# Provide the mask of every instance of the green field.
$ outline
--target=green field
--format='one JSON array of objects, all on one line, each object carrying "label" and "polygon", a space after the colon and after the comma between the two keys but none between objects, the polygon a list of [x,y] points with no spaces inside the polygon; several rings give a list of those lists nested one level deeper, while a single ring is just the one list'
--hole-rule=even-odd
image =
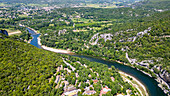
[{"label": "green field", "polygon": [[8,4],[0,3],[0,6],[6,6]]},{"label": "green field", "polygon": [[107,6],[103,5],[97,4],[87,4],[83,7],[87,7],[100,8],[117,8],[117,6],[115,5],[109,6],[105,5]]},{"label": "green field", "polygon": [[48,4],[28,4],[28,6],[32,6],[43,7],[48,7]]},{"label": "green field", "polygon": [[26,15],[19,15],[19,17],[24,18],[25,16],[25,18],[29,16]]},{"label": "green field", "polygon": [[4,18],[0,18],[0,20],[6,20],[4,21],[9,20],[9,19]]}]

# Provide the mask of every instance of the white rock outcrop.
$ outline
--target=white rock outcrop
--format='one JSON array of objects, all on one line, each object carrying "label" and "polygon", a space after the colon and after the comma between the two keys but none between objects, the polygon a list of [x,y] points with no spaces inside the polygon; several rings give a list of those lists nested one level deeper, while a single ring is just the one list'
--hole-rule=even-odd
[{"label": "white rock outcrop", "polygon": [[[99,34],[98,32],[97,34],[94,35],[91,39],[90,41],[91,42],[91,45],[96,45],[99,39],[104,39],[105,42],[108,40],[112,40],[113,34],[110,33],[107,33],[107,34]],[[96,39],[96,40],[95,39]],[[95,40],[95,41],[94,41]]]}]

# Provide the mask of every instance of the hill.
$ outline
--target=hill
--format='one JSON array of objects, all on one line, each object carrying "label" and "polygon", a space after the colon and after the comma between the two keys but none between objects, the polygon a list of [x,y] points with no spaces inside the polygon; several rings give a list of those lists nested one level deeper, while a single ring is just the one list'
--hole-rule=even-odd
[{"label": "hill", "polygon": [[[63,94],[67,94],[68,91],[75,94],[75,92],[80,95],[84,93],[86,87],[86,91],[90,90],[94,92],[93,95],[99,95],[101,90],[106,86],[110,88],[110,92],[107,93],[107,95],[113,95],[119,93],[127,94],[126,90],[130,88],[131,89],[129,94],[139,94],[136,88],[132,86],[128,83],[125,83],[120,75],[117,70],[113,66],[108,69],[109,66],[98,63],[91,62],[85,59],[81,59],[77,57],[73,57],[71,56],[58,54],[40,49],[37,48],[29,44],[16,40],[16,38],[12,38],[7,36],[3,36],[1,33],[0,44],[0,73],[0,94],[3,95],[48,95],[52,96],[56,95],[58,96]],[[107,82],[100,82],[105,81]]]},{"label": "hill", "polygon": [[[169,3],[168,1],[163,1],[158,3],[152,2],[146,2],[134,4],[132,8],[105,9],[99,8],[70,8],[56,9],[52,10],[50,14],[46,14],[39,16],[33,15],[36,20],[25,19],[27,20],[20,22],[31,27],[41,32],[41,43],[47,46],[62,49],[69,49],[79,54],[83,54],[95,56],[100,57],[107,60],[117,60],[139,69],[147,73],[151,76],[169,84],[170,82],[169,74],[170,70],[169,57],[169,41],[170,37],[169,22],[169,18],[170,12],[168,7]],[[167,86],[165,90],[169,90]],[[163,4],[159,6],[159,3]],[[160,83],[164,86],[164,83]]]}]

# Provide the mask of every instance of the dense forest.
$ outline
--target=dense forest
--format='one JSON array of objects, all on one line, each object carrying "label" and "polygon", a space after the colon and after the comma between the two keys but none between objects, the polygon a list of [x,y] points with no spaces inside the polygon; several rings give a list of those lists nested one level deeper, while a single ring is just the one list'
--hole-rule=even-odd
[{"label": "dense forest", "polygon": [[[0,76],[0,94],[3,95],[56,95],[60,95],[64,92],[63,88],[63,83],[60,83],[65,80],[69,81],[69,85],[74,85],[77,89],[81,89],[81,91],[77,94],[81,95],[84,91],[84,87],[92,86],[91,90],[95,90],[96,92],[95,96],[98,96],[102,87],[107,86],[113,91],[110,92],[106,94],[108,95],[113,95],[118,93],[122,93],[127,94],[126,91],[128,89],[132,89],[131,94],[136,94],[137,90],[129,84],[128,83],[123,81],[117,69],[115,69],[112,65],[112,67],[108,69],[108,67],[109,66],[98,63],[91,62],[85,59],[77,58],[79,57],[74,57],[67,55],[63,55],[47,51],[40,49],[37,48],[32,45],[25,43],[21,40],[21,41],[11,37],[5,36],[1,33],[0,44],[1,48],[0,49],[0,69],[1,67]],[[55,80],[57,76],[62,76],[62,78],[60,82],[56,83]],[[70,66],[69,66],[65,64],[68,64],[63,62],[68,62],[76,69],[73,71]],[[61,66],[65,67],[59,71],[57,71],[57,68]],[[93,84],[93,80],[97,80],[100,82],[94,83]],[[112,81],[110,77],[114,77],[114,81]],[[56,87],[57,85],[61,85],[61,87],[57,88]],[[83,63],[86,66],[82,66]],[[72,70],[72,71],[71,72],[68,70]],[[102,82],[102,81],[106,81],[107,82]],[[86,82],[89,81],[89,83]]]}]

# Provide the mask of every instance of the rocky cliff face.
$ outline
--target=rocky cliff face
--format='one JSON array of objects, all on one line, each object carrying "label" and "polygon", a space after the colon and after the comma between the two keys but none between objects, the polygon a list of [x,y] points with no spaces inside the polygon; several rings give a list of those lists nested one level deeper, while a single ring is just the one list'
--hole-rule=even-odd
[{"label": "rocky cliff face", "polygon": [[5,30],[0,30],[0,33],[4,34],[8,36],[8,32]]},{"label": "rocky cliff face", "polygon": [[113,35],[111,33],[105,34],[100,34],[99,33],[95,34],[91,39],[90,42],[92,42],[91,45],[96,45],[97,44],[99,39],[104,39],[105,43],[107,40],[112,40]]},{"label": "rocky cliff face", "polygon": [[168,71],[162,71],[164,72],[160,73],[161,78],[163,78],[165,82],[167,82],[170,87],[170,73],[166,72]]}]

